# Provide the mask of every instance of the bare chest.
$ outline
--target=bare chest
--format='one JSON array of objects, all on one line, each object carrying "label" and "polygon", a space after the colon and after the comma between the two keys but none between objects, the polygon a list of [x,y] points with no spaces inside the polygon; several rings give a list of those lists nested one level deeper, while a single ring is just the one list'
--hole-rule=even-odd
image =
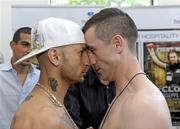
[{"label": "bare chest", "polygon": [[99,129],[123,129],[123,125],[122,120],[123,122],[122,118],[123,114],[122,116],[123,112],[123,107],[121,106],[122,104],[122,102],[119,102],[117,99],[117,103],[116,101],[113,105],[110,106],[112,107],[109,107],[108,111],[107,111],[105,116],[101,124],[101,127],[103,127]]}]

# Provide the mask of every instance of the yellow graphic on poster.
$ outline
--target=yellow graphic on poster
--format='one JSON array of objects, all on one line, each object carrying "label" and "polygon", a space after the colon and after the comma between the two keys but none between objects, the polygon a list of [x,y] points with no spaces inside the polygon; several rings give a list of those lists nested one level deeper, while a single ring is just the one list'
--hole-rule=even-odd
[{"label": "yellow graphic on poster", "polygon": [[171,114],[173,126],[180,126],[180,60],[180,42],[145,42],[143,48],[144,46],[144,70],[148,75],[151,80],[156,84],[161,91],[165,97],[167,101]]}]

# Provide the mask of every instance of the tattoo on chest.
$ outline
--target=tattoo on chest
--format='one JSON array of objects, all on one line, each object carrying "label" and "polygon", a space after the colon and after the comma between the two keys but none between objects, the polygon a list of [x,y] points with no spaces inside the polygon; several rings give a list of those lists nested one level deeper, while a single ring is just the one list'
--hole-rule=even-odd
[{"label": "tattoo on chest", "polygon": [[66,127],[71,127],[72,129],[73,126],[69,118],[65,115],[63,116],[61,116],[60,119],[64,124]]},{"label": "tattoo on chest", "polygon": [[48,82],[51,87],[52,91],[56,92],[58,84],[56,79],[54,78],[49,77],[48,80]]},{"label": "tattoo on chest", "polygon": [[32,95],[28,95],[25,99],[24,102],[27,101],[29,101],[33,96]]}]

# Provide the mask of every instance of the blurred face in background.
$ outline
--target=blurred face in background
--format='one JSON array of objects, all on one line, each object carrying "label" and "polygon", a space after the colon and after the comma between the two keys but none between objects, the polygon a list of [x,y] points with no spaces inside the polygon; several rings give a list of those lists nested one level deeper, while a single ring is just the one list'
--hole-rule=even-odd
[{"label": "blurred face in background", "polygon": [[[31,42],[30,44],[31,39],[31,35],[26,33],[20,33],[20,40],[17,42],[12,41],[10,45],[11,45],[11,48],[13,52],[12,63],[13,63],[22,57],[30,52],[31,52],[32,48],[31,50]],[[20,65],[26,65],[24,66],[29,65],[31,64],[30,59],[25,61],[24,60],[21,64],[20,62]]]},{"label": "blurred face in background", "polygon": [[173,52],[169,53],[169,61],[171,65],[177,64],[178,62],[178,56],[176,52]]}]

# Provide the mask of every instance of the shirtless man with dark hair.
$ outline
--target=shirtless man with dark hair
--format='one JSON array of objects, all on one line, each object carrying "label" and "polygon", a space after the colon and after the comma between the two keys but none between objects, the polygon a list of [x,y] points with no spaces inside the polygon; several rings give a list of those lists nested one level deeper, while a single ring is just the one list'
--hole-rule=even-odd
[{"label": "shirtless man with dark hair", "polygon": [[83,28],[88,49],[89,49],[88,54],[90,61],[91,65],[93,65],[98,75],[104,80],[111,81],[115,81],[116,91],[116,96],[112,102],[101,124],[100,129],[171,129],[171,120],[169,110],[166,101],[164,97],[157,87],[149,80],[141,69],[138,61],[136,55],[136,42],[138,35],[137,28],[135,24],[128,14],[116,8],[108,8],[102,10],[89,19],[86,23]]}]

